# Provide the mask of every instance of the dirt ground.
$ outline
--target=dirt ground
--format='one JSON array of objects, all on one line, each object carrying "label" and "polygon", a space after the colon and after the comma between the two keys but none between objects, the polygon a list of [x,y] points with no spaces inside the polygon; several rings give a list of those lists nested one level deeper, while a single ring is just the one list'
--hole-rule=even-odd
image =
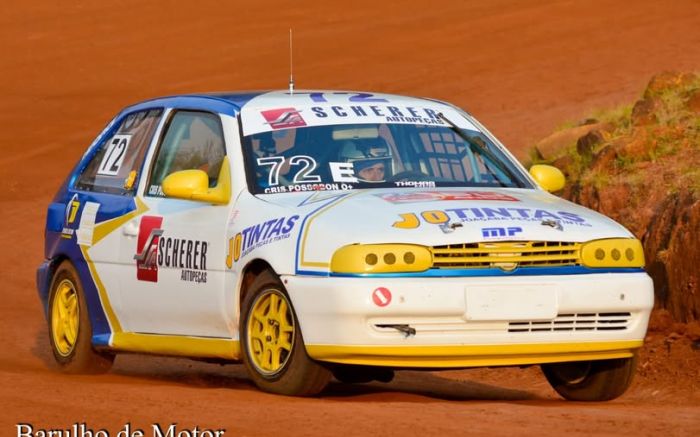
[{"label": "dirt ground", "polygon": [[95,430],[106,428],[115,437],[127,422],[151,435],[151,423],[226,430],[226,435],[503,435],[697,435],[700,431],[700,352],[673,327],[650,334],[633,388],[623,397],[610,403],[582,404],[560,401],[537,369],[482,369],[431,373],[401,372],[392,384],[333,385],[318,399],[294,399],[263,394],[254,388],[240,365],[221,366],[168,358],[120,356],[112,373],[101,376],[65,376],[51,368],[46,328],[34,286],[35,269],[42,259],[45,208],[53,193],[95,135],[120,108],[145,97],[197,91],[284,88],[288,80],[288,28],[294,27],[294,69],[298,88],[362,89],[427,96],[449,100],[471,111],[522,158],[527,147],[565,121],[579,119],[595,108],[632,102],[651,76],[663,70],[700,71],[700,2],[692,0],[584,1],[496,0],[483,1],[321,2],[258,2],[88,1],[4,1],[0,18],[0,154],[1,202],[5,224],[0,235],[4,303],[0,308],[0,436],[16,435],[16,423],[27,422],[38,428],[65,429],[78,421]]}]

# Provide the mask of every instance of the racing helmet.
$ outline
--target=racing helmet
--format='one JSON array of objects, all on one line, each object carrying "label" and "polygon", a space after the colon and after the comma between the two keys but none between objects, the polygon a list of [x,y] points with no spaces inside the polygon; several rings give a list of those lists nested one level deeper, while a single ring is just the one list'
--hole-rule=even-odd
[{"label": "racing helmet", "polygon": [[391,171],[392,159],[391,150],[384,139],[380,137],[372,138],[355,139],[343,141],[340,147],[339,157],[344,162],[352,162],[355,174],[358,179],[363,182],[384,182],[386,178],[391,176]]}]

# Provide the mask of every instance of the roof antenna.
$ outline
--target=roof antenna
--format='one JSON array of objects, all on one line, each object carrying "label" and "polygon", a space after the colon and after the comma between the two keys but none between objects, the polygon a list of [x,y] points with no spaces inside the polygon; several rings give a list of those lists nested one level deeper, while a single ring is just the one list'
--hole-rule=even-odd
[{"label": "roof antenna", "polygon": [[290,95],[293,95],[294,91],[293,67],[292,48],[292,30],[290,27],[289,32],[289,44],[290,66],[290,72],[289,87],[289,91]]}]

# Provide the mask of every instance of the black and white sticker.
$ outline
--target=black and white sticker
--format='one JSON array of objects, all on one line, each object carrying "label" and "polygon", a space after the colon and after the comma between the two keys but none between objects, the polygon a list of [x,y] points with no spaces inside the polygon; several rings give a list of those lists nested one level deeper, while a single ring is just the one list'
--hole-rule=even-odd
[{"label": "black and white sticker", "polygon": [[115,135],[111,140],[108,146],[105,154],[98,168],[97,174],[101,175],[114,176],[118,174],[123,163],[131,136],[132,135]]}]

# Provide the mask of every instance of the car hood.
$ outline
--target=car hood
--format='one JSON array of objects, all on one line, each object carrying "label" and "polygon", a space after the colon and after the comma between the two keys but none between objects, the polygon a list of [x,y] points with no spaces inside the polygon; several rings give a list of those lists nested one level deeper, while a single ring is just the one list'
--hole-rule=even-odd
[{"label": "car hood", "polygon": [[530,189],[475,189],[455,188],[403,189],[374,189],[345,192],[292,193],[261,195],[261,199],[293,210],[302,217],[302,243],[315,252],[330,252],[343,245],[357,243],[411,243],[429,246],[499,240],[580,242],[610,237],[632,237],[631,233],[614,221],[600,214],[540,190]]}]

